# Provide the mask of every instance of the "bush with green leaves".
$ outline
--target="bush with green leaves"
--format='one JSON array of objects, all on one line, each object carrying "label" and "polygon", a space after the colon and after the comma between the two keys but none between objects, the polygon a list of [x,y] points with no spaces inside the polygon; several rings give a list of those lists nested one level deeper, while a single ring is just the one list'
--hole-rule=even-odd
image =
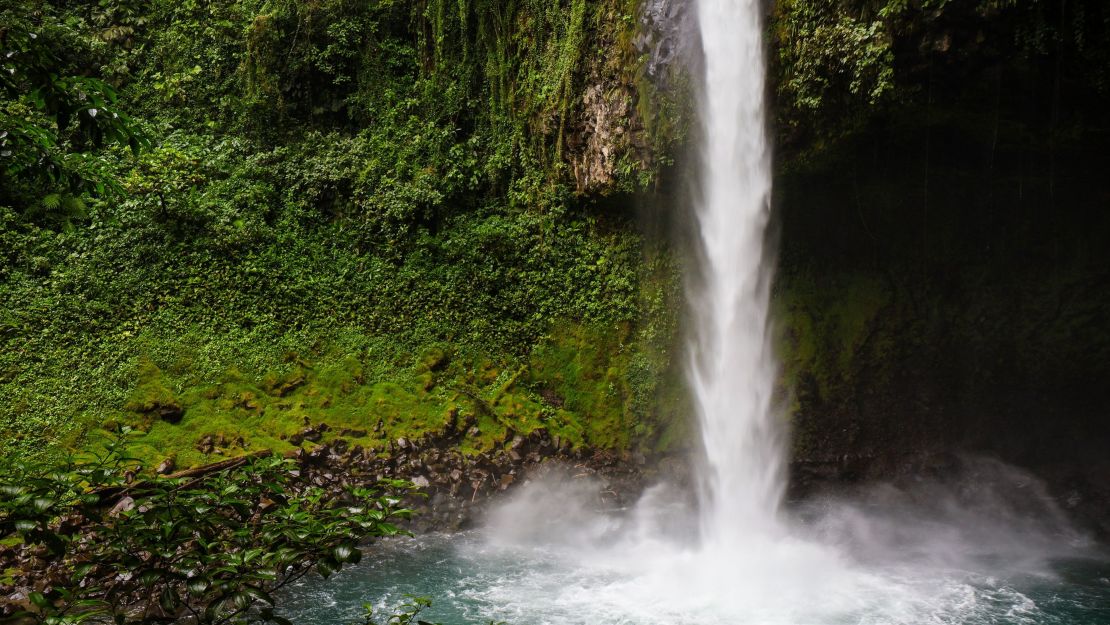
[{"label": "bush with green leaves", "polygon": [[116,624],[170,622],[185,618],[201,624],[260,622],[289,623],[278,614],[274,592],[313,572],[325,577],[360,559],[363,540],[400,533],[392,521],[410,514],[397,504],[410,485],[395,480],[369,488],[315,474],[310,482],[302,478],[302,467],[292,460],[262,455],[229,469],[208,474],[187,473],[178,477],[146,477],[141,466],[123,453],[124,437],[109,441],[98,454],[68,458],[53,466],[5,460],[0,470],[0,533],[9,545],[7,553],[28,556],[11,562],[35,586],[25,609],[7,616],[50,625],[112,620]]},{"label": "bush with green leaves", "polygon": [[104,194],[110,187],[119,190],[101,153],[112,145],[126,147],[136,154],[148,141],[120,104],[116,89],[96,74],[97,61],[101,59],[102,43],[85,28],[82,20],[76,20],[50,3],[19,2],[0,9],[0,128],[0,204],[11,203],[54,225],[71,226],[72,217],[83,214],[82,194]]}]

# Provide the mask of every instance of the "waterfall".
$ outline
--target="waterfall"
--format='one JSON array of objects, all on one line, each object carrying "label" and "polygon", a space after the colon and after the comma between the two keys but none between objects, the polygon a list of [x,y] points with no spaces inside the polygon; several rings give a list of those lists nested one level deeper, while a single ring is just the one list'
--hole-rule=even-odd
[{"label": "waterfall", "polygon": [[761,8],[759,0],[700,0],[697,19],[704,48],[704,82],[701,105],[703,143],[700,194],[696,208],[701,275],[688,289],[693,322],[690,352],[689,377],[701,428],[705,457],[700,483],[702,499],[701,529],[707,549],[735,548],[752,535],[779,532],[778,512],[783,492],[783,449],[771,401],[776,369],[768,340],[769,270],[765,261],[764,243],[771,187],[769,148],[765,131],[764,72]]},{"label": "waterfall", "polygon": [[[701,430],[704,456],[699,475],[699,518],[693,519],[686,490],[666,482],[652,486],[626,515],[598,510],[598,489],[611,487],[577,468],[555,466],[529,475],[522,486],[488,513],[483,536],[428,537],[395,553],[396,567],[363,564],[378,576],[379,589],[395,600],[429,592],[456,611],[444,614],[443,622],[509,622],[560,625],[646,625],[664,622],[679,625],[890,625],[1106,622],[1052,616],[1052,610],[1073,609],[1066,586],[1045,583],[1059,578],[1046,563],[1061,555],[1081,553],[1059,539],[1070,536],[1063,515],[1033,477],[996,463],[969,462],[968,481],[914,480],[915,493],[887,483],[854,499],[818,498],[788,514],[782,509],[785,479],[784,440],[772,400],[777,368],[768,339],[770,270],[764,245],[771,188],[769,148],[765,130],[764,67],[759,0],[697,0],[705,72],[701,104],[703,147],[696,211],[698,269],[687,287],[691,316],[688,375]],[[319,614],[318,623],[336,623],[334,604],[312,594],[303,601]],[[397,585],[397,579],[418,572],[421,582],[439,587]],[[1096,605],[1098,598],[1080,598],[1074,605]],[[695,542],[689,527],[697,522],[700,532]],[[454,539],[455,550],[438,543]]]}]

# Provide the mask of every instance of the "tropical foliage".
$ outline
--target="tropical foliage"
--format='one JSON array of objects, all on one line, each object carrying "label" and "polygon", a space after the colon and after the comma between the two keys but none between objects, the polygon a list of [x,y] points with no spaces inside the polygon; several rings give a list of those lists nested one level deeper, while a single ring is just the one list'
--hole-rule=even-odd
[{"label": "tropical foliage", "polygon": [[[162,388],[178,397],[195,396],[231,378],[253,385],[306,363],[358,361],[366,384],[407,380],[416,352],[439,345],[473,363],[491,361],[498,370],[519,368],[560,323],[608,330],[639,323],[641,283],[674,277],[663,261],[646,268],[626,197],[581,199],[564,164],[576,98],[588,76],[635,71],[630,44],[632,6],[620,1],[545,3],[256,2],[248,0],[69,3],[58,0],[26,2],[5,11],[3,38],[18,65],[0,98],[11,154],[0,195],[0,391],[0,432],[19,450],[41,449],[43,439],[73,445],[105,423],[122,421],[146,429],[151,421],[128,411],[151,364],[163,375]],[[636,190],[652,178],[635,159],[623,161],[621,189]],[[599,45],[613,46],[612,54],[597,56]],[[540,388],[517,389],[538,400]]]},{"label": "tropical foliage", "polygon": [[213,624],[265,621],[288,625],[276,611],[275,591],[313,572],[325,577],[360,560],[365,539],[399,533],[392,521],[408,514],[396,505],[407,484],[395,481],[381,485],[385,490],[316,479],[306,482],[297,463],[268,455],[213,474],[148,479],[141,465],[124,452],[125,435],[108,441],[99,453],[71,457],[52,466],[4,459],[0,471],[0,536],[7,549],[31,556],[17,575],[33,575],[40,583],[27,597],[28,608],[9,617],[54,625],[87,622],[141,623],[172,622],[185,617],[196,623]]}]

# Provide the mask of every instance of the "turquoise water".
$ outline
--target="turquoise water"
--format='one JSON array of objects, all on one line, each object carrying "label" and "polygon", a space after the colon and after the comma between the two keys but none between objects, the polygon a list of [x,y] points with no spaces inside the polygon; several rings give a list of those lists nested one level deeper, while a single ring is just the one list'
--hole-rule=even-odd
[{"label": "turquoise water", "polygon": [[479,529],[459,534],[388,540],[368,547],[362,563],[327,581],[306,579],[283,596],[284,614],[302,625],[343,625],[361,621],[363,603],[370,603],[385,617],[413,595],[430,598],[434,604],[421,618],[450,625],[504,622],[513,625],[1082,625],[1110,625],[1110,562],[1105,551],[1073,527],[1037,479],[1019,470],[990,460],[971,460],[959,480],[937,481],[914,480],[907,488],[880,484],[850,496],[811,500],[791,506],[781,519],[782,530],[749,536],[725,550],[696,536],[697,515],[687,493],[663,485],[647,491],[637,506],[619,512],[596,510],[598,484],[557,473],[529,482],[490,511]]},{"label": "turquoise water", "polygon": [[655,606],[657,620],[639,606],[603,595],[627,590],[627,572],[614,567],[580,566],[550,548],[493,546],[478,532],[449,536],[433,536],[384,542],[372,548],[364,562],[326,582],[307,580],[291,590],[285,603],[287,615],[299,624],[324,625],[359,622],[364,601],[372,603],[384,614],[404,602],[407,594],[432,598],[434,604],[421,618],[449,625],[500,621],[522,625],[563,624],[702,623],[715,621],[737,623],[887,623],[1025,625],[1110,625],[1110,561],[1076,557],[1039,562],[1036,571],[999,574],[988,571],[999,562],[982,562],[979,572],[970,568],[918,568],[896,565],[872,569],[887,587],[873,598],[863,597],[857,609],[832,611],[822,620],[789,621],[790,614],[734,614],[708,614],[700,605],[685,614],[683,605]]}]

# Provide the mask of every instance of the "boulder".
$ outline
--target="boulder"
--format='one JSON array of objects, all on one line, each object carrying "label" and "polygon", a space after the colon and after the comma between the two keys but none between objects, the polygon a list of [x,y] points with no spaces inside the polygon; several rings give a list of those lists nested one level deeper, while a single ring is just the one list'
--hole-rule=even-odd
[{"label": "boulder", "polygon": [[171,424],[178,424],[182,419],[185,413],[184,409],[180,405],[176,404],[162,404],[157,406],[155,410],[158,418]]},{"label": "boulder", "polygon": [[198,440],[194,447],[203,454],[208,455],[212,454],[215,448],[215,438],[210,434],[205,434]]},{"label": "boulder", "polygon": [[299,375],[277,385],[274,389],[274,393],[279,397],[283,397],[292,391],[304,384],[306,380],[303,375]]}]

